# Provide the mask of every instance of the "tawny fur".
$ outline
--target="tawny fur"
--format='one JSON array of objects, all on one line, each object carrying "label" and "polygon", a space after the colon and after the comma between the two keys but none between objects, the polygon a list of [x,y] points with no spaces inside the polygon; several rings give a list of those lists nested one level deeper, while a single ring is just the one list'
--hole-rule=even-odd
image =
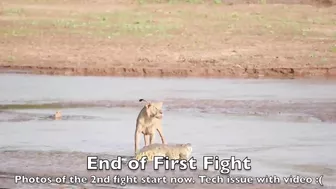
[{"label": "tawny fur", "polygon": [[186,143],[188,144],[169,144],[171,145],[165,144],[152,144],[143,148],[136,154],[135,159],[140,160],[143,156],[147,156],[147,161],[153,161],[154,156],[162,156],[167,157],[170,159],[174,159],[178,160],[187,159],[191,156],[192,151],[192,147],[190,143]]},{"label": "tawny fur", "polygon": [[56,111],[56,112],[53,117],[54,117],[55,120],[61,119],[62,116],[61,111]]},{"label": "tawny fur", "polygon": [[[146,101],[146,105],[143,107],[138,116],[136,122],[136,127],[134,137],[134,153],[136,154],[138,150],[140,141],[140,137],[142,133],[144,137],[145,146],[152,144],[153,144],[156,131],[158,131],[159,134],[161,139],[162,144],[166,144],[165,137],[163,136],[162,125],[162,119],[163,115],[162,110],[163,102],[158,102],[154,103],[148,102]],[[144,101],[146,100],[141,99],[139,101]]]}]

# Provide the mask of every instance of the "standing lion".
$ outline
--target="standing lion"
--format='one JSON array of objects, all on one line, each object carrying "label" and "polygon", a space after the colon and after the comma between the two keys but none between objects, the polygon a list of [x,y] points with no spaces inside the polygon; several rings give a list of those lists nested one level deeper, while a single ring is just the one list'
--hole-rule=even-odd
[{"label": "standing lion", "polygon": [[162,142],[162,144],[166,144],[165,137],[164,139],[162,128],[162,120],[163,114],[162,110],[163,102],[154,102],[156,103],[148,102],[143,99],[139,99],[139,102],[145,101],[146,103],[140,112],[137,118],[136,123],[136,128],[134,138],[134,150],[135,155],[137,153],[140,141],[140,135],[143,134],[144,138],[145,146],[147,146],[151,144],[153,144],[156,131],[158,131],[159,134]]}]

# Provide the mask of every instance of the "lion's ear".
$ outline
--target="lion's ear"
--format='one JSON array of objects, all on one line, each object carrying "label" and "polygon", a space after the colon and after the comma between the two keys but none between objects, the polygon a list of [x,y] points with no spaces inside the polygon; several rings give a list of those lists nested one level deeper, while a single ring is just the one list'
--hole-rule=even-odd
[{"label": "lion's ear", "polygon": [[145,105],[146,109],[146,113],[149,118],[150,116],[151,110],[150,112],[151,103],[150,105],[150,103]]}]

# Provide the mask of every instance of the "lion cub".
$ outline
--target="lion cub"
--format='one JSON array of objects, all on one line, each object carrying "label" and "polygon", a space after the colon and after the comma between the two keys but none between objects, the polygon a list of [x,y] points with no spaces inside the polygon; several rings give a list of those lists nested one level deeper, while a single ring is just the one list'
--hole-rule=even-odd
[{"label": "lion cub", "polygon": [[147,161],[153,161],[154,156],[162,156],[167,157],[170,159],[180,160],[184,159],[188,159],[191,155],[192,151],[192,147],[190,143],[186,143],[188,144],[154,144],[147,146],[143,148],[136,154],[135,159],[140,160],[143,156],[147,156]]},{"label": "lion cub", "polygon": [[155,133],[157,130],[159,134],[162,142],[162,144],[166,144],[165,137],[164,139],[161,122],[162,120],[163,114],[162,110],[163,102],[155,102],[157,103],[148,102],[143,99],[139,99],[139,102],[145,101],[147,103],[146,104],[139,113],[137,118],[136,121],[136,127],[134,137],[134,153],[136,154],[138,150],[138,148],[140,141],[140,135],[143,134],[144,138],[145,146],[150,145],[148,144],[153,144]]},{"label": "lion cub", "polygon": [[53,116],[54,119],[57,120],[61,119],[62,115],[61,111],[56,111],[56,112]]}]

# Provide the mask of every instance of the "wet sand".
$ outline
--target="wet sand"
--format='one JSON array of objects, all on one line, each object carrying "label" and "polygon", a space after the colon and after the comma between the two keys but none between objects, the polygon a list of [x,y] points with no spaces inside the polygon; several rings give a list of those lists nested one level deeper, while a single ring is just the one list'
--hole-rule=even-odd
[{"label": "wet sand", "polygon": [[[1,162],[0,165],[5,172],[0,172],[0,178],[5,187],[12,188],[28,188],[32,187],[45,188],[107,188],[185,188],[207,188],[211,189],[228,188],[241,188],[245,189],[260,188],[276,188],[280,189],[284,188],[294,188],[299,189],[304,188],[308,189],[313,188],[327,188],[331,189],[336,187],[327,186],[321,187],[314,185],[291,185],[269,184],[257,185],[259,184],[200,184],[198,178],[199,175],[205,175],[212,177],[219,175],[217,172],[209,171],[162,171],[164,170],[154,171],[151,167],[153,166],[149,163],[146,170],[140,170],[134,171],[126,169],[122,171],[114,171],[110,170],[106,171],[86,171],[86,162],[84,157],[89,156],[97,155],[102,158],[112,159],[116,157],[114,156],[104,154],[84,153],[72,152],[71,154],[59,152],[33,152],[29,151],[13,152],[7,152],[1,153],[1,157],[10,160],[5,163]],[[88,184],[75,186],[67,184],[54,186],[42,184],[38,185],[20,184],[13,184],[13,175],[24,175],[32,177],[37,176],[42,176],[59,177],[66,174],[69,177],[73,175],[90,178],[93,174],[98,177],[103,177],[119,175],[123,178],[127,176],[132,177],[136,176],[140,178],[149,176],[153,177],[166,176],[168,179],[172,177],[191,177],[195,178],[195,184],[129,184],[123,187],[117,184]],[[23,161],[22,166],[18,168],[17,164],[18,160]],[[53,169],[50,169],[49,165],[53,165]],[[223,178],[227,178],[224,174]]]},{"label": "wet sand", "polygon": [[[233,155],[242,159],[247,156],[252,160],[252,171],[233,171],[232,175],[260,176],[269,175],[287,176],[291,174],[305,175],[314,177],[324,175],[325,188],[336,186],[336,170],[334,150],[336,133],[335,120],[336,101],[335,97],[336,85],[330,80],[257,80],[191,79],[160,79],[126,78],[45,76],[30,75],[2,74],[0,78],[0,159],[6,161],[0,161],[0,188],[59,188],[61,186],[17,184],[13,184],[13,175],[23,174],[32,176],[37,175],[59,176],[64,175],[79,175],[83,176],[98,175],[135,175],[139,177],[149,175],[154,176],[165,175],[170,176],[189,175],[195,178],[199,175],[217,175],[217,171],[195,171],[155,172],[151,170],[133,172],[129,170],[90,172],[86,170],[86,156],[97,154],[101,157],[112,158],[120,155],[129,157],[132,153],[135,118],[142,105],[137,100],[141,98],[163,100],[165,114],[163,126],[168,143],[191,143],[194,149],[193,156],[201,162],[203,155],[217,155],[223,159]],[[320,188],[316,185],[227,185],[205,185],[199,184],[175,186],[171,185],[147,185],[148,188],[283,188]],[[43,119],[54,112],[59,108],[65,117],[61,120]],[[121,186],[112,185],[94,186],[86,185],[85,188],[121,188]],[[144,91],[141,83],[150,83]],[[127,188],[139,188],[139,185],[131,185]],[[119,84],[124,86],[116,89]],[[156,142],[160,141],[157,136]]]}]

